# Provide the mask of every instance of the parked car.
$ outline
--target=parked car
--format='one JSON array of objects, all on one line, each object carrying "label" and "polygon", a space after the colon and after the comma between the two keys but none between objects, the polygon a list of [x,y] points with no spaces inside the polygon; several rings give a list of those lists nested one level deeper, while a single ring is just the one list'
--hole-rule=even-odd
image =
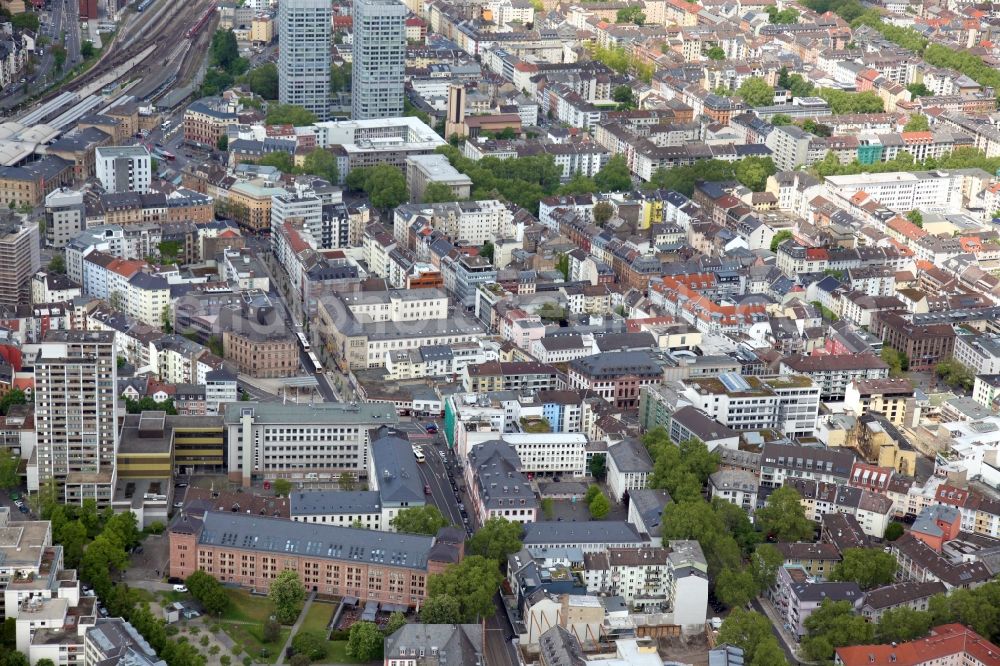
[{"label": "parked car", "polygon": [[424,491],[425,495],[430,495],[431,493],[431,488],[429,484],[425,484],[424,487]]},{"label": "parked car", "polygon": [[19,511],[24,514],[26,514],[30,511],[27,507],[22,504],[22,505],[18,507]]},{"label": "parked car", "polygon": [[185,585],[181,584],[177,584],[173,585],[173,591],[181,593],[186,593],[188,590]]}]

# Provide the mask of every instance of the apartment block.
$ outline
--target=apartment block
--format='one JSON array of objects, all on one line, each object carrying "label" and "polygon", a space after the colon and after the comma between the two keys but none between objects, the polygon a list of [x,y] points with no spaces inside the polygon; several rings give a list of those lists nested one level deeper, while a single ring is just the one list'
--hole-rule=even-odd
[{"label": "apartment block", "polygon": [[118,409],[116,352],[113,333],[101,331],[50,331],[45,338],[34,361],[37,443],[34,457],[28,461],[28,489],[35,490],[52,479],[61,488],[67,503],[77,504],[88,498],[96,499],[100,507],[110,504],[115,475],[117,448]]}]

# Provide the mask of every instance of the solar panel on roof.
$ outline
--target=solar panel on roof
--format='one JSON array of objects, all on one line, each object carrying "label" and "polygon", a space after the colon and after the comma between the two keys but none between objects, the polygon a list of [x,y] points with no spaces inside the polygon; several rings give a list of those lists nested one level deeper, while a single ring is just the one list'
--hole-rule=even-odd
[{"label": "solar panel on roof", "polygon": [[750,389],[749,383],[740,375],[733,373],[724,373],[719,376],[720,380],[726,388],[729,391],[733,392],[746,391]]}]

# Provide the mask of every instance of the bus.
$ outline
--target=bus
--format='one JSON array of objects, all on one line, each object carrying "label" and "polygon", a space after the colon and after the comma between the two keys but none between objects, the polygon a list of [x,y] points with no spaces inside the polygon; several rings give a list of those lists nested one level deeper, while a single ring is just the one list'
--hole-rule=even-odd
[{"label": "bus", "polygon": [[297,335],[301,345],[304,351],[308,352],[310,349],[310,344],[307,338],[301,330]]},{"label": "bus", "polygon": [[323,372],[323,368],[315,353],[311,351],[307,352],[307,353],[311,363],[313,364],[316,373],[320,373]]},{"label": "bus", "polygon": [[417,462],[420,463],[424,463],[426,459],[425,456],[418,446],[413,446],[412,449]]}]

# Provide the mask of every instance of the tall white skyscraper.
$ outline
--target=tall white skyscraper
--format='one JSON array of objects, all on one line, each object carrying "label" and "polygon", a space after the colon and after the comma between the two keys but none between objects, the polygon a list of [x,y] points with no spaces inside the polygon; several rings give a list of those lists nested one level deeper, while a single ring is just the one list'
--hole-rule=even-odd
[{"label": "tall white skyscraper", "polygon": [[405,19],[408,13],[407,8],[396,0],[354,0],[353,13],[352,115],[353,119],[375,119],[401,116],[403,112],[403,100],[406,40],[405,33]]},{"label": "tall white skyscraper", "polygon": [[52,478],[63,492],[67,504],[78,504],[87,498],[95,498],[100,506],[109,506],[115,481],[117,450],[117,409],[116,380],[117,369],[114,333],[109,331],[60,331],[48,331],[34,361],[35,381],[36,463],[28,465],[28,489],[34,490]]},{"label": "tall white skyscraper", "polygon": [[280,0],[279,5],[278,21],[279,39],[279,103],[297,105],[314,113],[320,121],[328,118],[330,102],[329,80],[331,63],[330,53],[331,37],[331,0]]}]

